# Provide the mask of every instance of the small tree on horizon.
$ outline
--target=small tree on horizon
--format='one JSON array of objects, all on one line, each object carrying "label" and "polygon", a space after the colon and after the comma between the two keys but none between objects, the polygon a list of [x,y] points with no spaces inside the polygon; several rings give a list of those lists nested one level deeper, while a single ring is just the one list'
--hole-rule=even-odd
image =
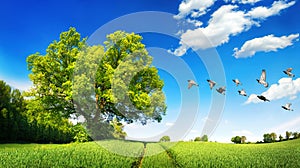
[{"label": "small tree on horizon", "polygon": [[160,138],[159,142],[170,142],[170,137],[168,136],[162,136],[164,137]]},{"label": "small tree on horizon", "polygon": [[282,141],[283,139],[282,135],[280,133],[279,138],[279,140]]},{"label": "small tree on horizon", "polygon": [[232,137],[231,141],[236,144],[240,144],[241,142],[241,137],[239,136],[234,136],[236,137]]},{"label": "small tree on horizon", "polygon": [[262,140],[266,143],[268,143],[272,142],[272,139],[271,134],[268,133],[263,135],[264,139]]},{"label": "small tree on horizon", "polygon": [[272,132],[270,135],[273,143],[274,142],[275,142],[277,137],[276,133]]},{"label": "small tree on horizon", "polygon": [[298,132],[293,132],[292,135],[293,133],[293,138],[296,139],[298,138]]},{"label": "small tree on horizon", "polygon": [[201,138],[201,141],[206,142],[208,142],[208,136],[207,135],[203,135]]},{"label": "small tree on horizon", "polygon": [[201,141],[201,137],[197,137],[193,140],[196,141]]},{"label": "small tree on horizon", "polygon": [[247,139],[246,136],[241,136],[241,143],[245,143],[246,139]]},{"label": "small tree on horizon", "polygon": [[293,132],[286,131],[286,139],[289,140],[292,133]]}]

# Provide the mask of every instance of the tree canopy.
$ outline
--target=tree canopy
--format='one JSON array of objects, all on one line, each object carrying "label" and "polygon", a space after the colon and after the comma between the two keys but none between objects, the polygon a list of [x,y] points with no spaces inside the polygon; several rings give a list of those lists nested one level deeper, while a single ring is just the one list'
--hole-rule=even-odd
[{"label": "tree canopy", "polygon": [[39,102],[44,111],[56,114],[61,117],[66,119],[75,115],[84,117],[86,126],[95,139],[99,139],[116,137],[120,138],[127,134],[121,131],[123,129],[121,121],[131,123],[135,121],[145,124],[149,121],[155,121],[160,122],[166,111],[165,97],[162,89],[164,84],[158,75],[158,70],[152,66],[152,58],[147,51],[140,35],[120,31],[107,35],[107,39],[104,43],[104,46],[88,46],[86,42],[74,28],[70,28],[69,31],[61,33],[59,41],[55,41],[48,46],[45,56],[38,53],[31,55],[27,58],[28,68],[31,72],[30,77],[35,87],[27,94],[35,100]]},{"label": "tree canopy", "polygon": [[170,142],[170,140],[171,140],[169,136],[164,136],[160,138],[159,142]]}]

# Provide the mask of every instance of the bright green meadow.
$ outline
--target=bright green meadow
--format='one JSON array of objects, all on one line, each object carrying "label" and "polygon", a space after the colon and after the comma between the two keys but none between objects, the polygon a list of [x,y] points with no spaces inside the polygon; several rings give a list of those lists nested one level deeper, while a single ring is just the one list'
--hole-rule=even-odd
[{"label": "bright green meadow", "polygon": [[[144,149],[144,143],[140,142],[114,141],[107,141],[82,143],[60,144],[0,144],[0,167],[66,167],[115,167],[119,168],[124,167],[155,167],[159,168],[164,167],[219,167],[260,167],[264,168],[269,167],[286,167],[295,168],[300,167],[300,139],[282,142],[265,144],[227,144],[211,142],[179,142],[175,144],[174,142],[156,143],[146,143]],[[118,151],[122,150],[121,155],[109,151]],[[112,150],[107,150],[106,147]]]}]

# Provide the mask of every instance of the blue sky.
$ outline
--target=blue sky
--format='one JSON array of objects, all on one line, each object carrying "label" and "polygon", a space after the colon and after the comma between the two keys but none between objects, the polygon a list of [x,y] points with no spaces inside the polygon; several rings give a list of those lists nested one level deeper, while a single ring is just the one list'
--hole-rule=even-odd
[{"label": "blue sky", "polygon": [[[96,1],[67,1],[3,1],[0,7],[1,22],[0,31],[0,78],[12,86],[23,90],[31,86],[26,65],[26,57],[36,52],[44,53],[47,47],[53,40],[57,40],[61,32],[72,26],[84,37],[90,37],[96,30],[120,17],[137,12],[150,11],[166,12],[173,15],[172,19],[179,24],[176,28],[177,32],[173,32],[172,37],[159,33],[141,33],[143,40],[150,53],[157,61],[154,65],[160,65],[159,74],[165,82],[164,91],[167,97],[168,111],[161,124],[149,124],[145,126],[134,124],[126,126],[126,131],[131,138],[140,138],[151,137],[162,134],[174,125],[179,116],[186,117],[188,128],[180,139],[191,139],[202,134],[204,123],[208,123],[219,117],[208,118],[213,99],[225,100],[224,110],[220,114],[220,121],[210,135],[212,141],[227,142],[235,135],[245,135],[249,141],[261,140],[264,133],[275,131],[278,134],[283,134],[286,130],[295,131],[300,131],[300,101],[299,97],[300,87],[300,63],[298,59],[300,48],[299,38],[300,24],[299,10],[300,6],[300,1],[240,0],[226,1],[202,0],[180,0],[176,1],[162,0],[133,1],[115,0],[104,2]],[[217,82],[217,86],[211,91],[205,79],[210,79],[209,71],[214,71],[214,62],[216,57],[206,57],[212,63],[208,68],[206,62],[202,59],[205,51],[211,51],[221,60],[226,80],[222,81],[222,72],[213,79]],[[267,70],[267,81],[270,85],[267,89],[255,81],[260,75],[262,68]],[[199,87],[193,87],[188,91],[186,79],[192,79],[199,83]],[[272,101],[262,103],[253,94],[263,94]],[[290,67],[293,67],[294,78],[287,77],[282,71]],[[214,90],[220,86],[226,86],[226,95],[220,95]],[[288,102],[292,103],[293,111],[285,111],[280,107]],[[244,88],[250,97],[239,96],[237,90]],[[237,78],[243,83],[237,88],[231,80]],[[162,28],[168,26],[163,24],[153,25]],[[141,27],[146,23],[140,22]]]}]

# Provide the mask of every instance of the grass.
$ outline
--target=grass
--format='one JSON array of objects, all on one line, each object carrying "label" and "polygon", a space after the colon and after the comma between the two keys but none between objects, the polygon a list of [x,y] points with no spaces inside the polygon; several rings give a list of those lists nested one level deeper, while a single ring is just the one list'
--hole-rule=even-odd
[{"label": "grass", "polygon": [[[232,144],[193,142],[180,142],[175,145],[172,143],[148,143],[144,151],[144,144],[139,142],[109,141],[81,143],[81,144],[74,143],[70,144],[0,144],[0,167],[80,167],[192,167],[258,167],[300,167],[300,139],[268,144],[242,144],[240,145]],[[162,150],[170,145],[174,145],[166,151]],[[125,156],[117,154],[121,150]],[[117,152],[111,152],[109,151],[117,149]]]}]

